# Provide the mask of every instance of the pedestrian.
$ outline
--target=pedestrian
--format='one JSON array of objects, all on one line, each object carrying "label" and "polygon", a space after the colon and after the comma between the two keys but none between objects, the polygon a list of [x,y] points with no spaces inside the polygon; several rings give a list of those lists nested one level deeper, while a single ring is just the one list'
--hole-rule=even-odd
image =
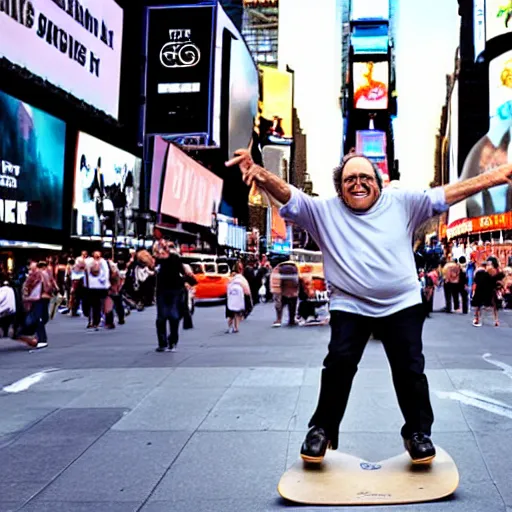
[{"label": "pedestrian", "polygon": [[428,219],[478,192],[501,183],[507,183],[512,173],[512,165],[504,165],[472,179],[424,191],[409,191],[402,187],[383,189],[381,175],[372,162],[362,155],[348,155],[334,172],[333,179],[337,197],[326,199],[313,198],[293,187],[272,173],[255,164],[248,150],[239,150],[227,166],[239,165],[245,184],[262,188],[283,206],[280,212],[282,217],[309,231],[323,253],[325,276],[330,285],[331,337],[327,356],[324,361],[318,406],[309,423],[309,430],[301,449],[301,456],[306,462],[321,463],[328,446],[335,450],[338,446],[339,426],[345,411],[353,379],[366,344],[373,331],[378,330],[390,364],[395,388],[405,421],[401,434],[413,463],[423,464],[432,462],[436,452],[430,436],[434,418],[429,396],[428,380],[424,372],[425,362],[422,349],[422,331],[425,318],[411,243],[415,230]]},{"label": "pedestrian", "polygon": [[108,329],[115,329],[114,314],[114,310],[117,316],[119,325],[125,325],[125,315],[124,306],[122,300],[121,293],[123,282],[119,268],[109,255],[106,259],[109,269],[110,286],[108,290],[108,295],[105,301],[105,327]]},{"label": "pedestrian", "polygon": [[[41,261],[38,263],[32,262],[28,276],[23,285],[23,296],[24,306],[27,313],[25,329],[22,333],[22,336],[31,335],[35,332],[37,343],[36,348],[40,349],[48,347],[48,339],[45,325],[49,322],[49,306],[50,300],[57,291],[57,287],[55,282],[48,270],[48,265],[46,261]],[[23,340],[28,342],[28,338]]]},{"label": "pedestrian", "polygon": [[462,314],[468,314],[468,304],[469,300],[468,293],[468,280],[466,268],[466,263],[467,261],[465,256],[460,256],[458,260],[459,268],[458,294],[460,298],[462,306]]},{"label": "pedestrian", "polygon": [[445,313],[452,313],[452,300],[453,302],[453,309],[458,310],[460,306],[459,303],[459,285],[460,267],[455,259],[446,263],[443,268],[445,303]]},{"label": "pedestrian", "polygon": [[299,290],[299,271],[297,265],[291,261],[287,261],[279,264],[275,267],[271,274],[271,286],[273,293],[273,297],[276,314],[276,319],[272,327],[277,328],[282,326],[283,311],[286,306],[288,307],[288,324],[291,328],[296,325],[296,315]]},{"label": "pedestrian", "polygon": [[102,256],[101,251],[95,251],[92,258],[87,261],[86,273],[87,277],[90,311],[87,329],[91,329],[98,330],[100,325],[101,320],[104,309],[104,302],[108,295],[108,291],[110,287],[110,274],[109,267],[106,261]]},{"label": "pedestrian", "polygon": [[[196,283],[194,276],[185,269],[179,255],[174,249],[174,245],[170,243],[167,250],[158,251],[155,263],[151,264],[146,256],[146,265],[157,268],[156,277],[156,299],[157,311],[156,326],[158,341],[157,353],[167,351],[175,352],[179,339],[179,326],[184,313],[186,292],[185,287],[186,281],[192,284]],[[168,337],[167,333],[167,323],[171,329]]]},{"label": "pedestrian", "polygon": [[248,282],[242,274],[242,264],[238,262],[234,264],[233,273],[227,288],[226,313],[226,317],[228,320],[228,328],[227,333],[238,333],[240,324],[246,313],[246,303],[248,297],[251,301],[251,290]]}]

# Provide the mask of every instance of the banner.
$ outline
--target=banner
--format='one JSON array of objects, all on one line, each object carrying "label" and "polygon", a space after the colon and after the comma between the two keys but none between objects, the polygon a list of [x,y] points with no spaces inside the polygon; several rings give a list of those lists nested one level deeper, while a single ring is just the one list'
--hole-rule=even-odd
[{"label": "banner", "polygon": [[63,189],[66,127],[64,122],[50,115],[0,91],[0,224],[5,223],[61,230],[63,223]]},{"label": "banner", "polygon": [[506,212],[508,213],[498,214],[470,219],[463,219],[453,222],[447,227],[446,234],[447,238],[450,239],[460,236],[470,234],[503,230],[512,230],[512,212]]},{"label": "banner", "polygon": [[165,180],[161,205],[161,213],[177,218],[182,222],[188,222],[210,227],[212,223],[212,213],[217,213],[221,201],[223,180],[206,169],[175,146],[170,144],[168,152],[165,175]]},{"label": "banner", "polygon": [[123,11],[114,0],[0,0],[0,56],[24,68],[117,119],[118,113],[123,21]]},{"label": "banner", "polygon": [[147,47],[145,134],[201,134],[210,132],[210,84],[212,65],[214,6],[192,6],[188,7],[147,7]]},{"label": "banner", "polygon": [[135,232],[133,210],[139,208],[139,194],[141,163],[141,159],[131,154],[83,132],[79,132],[76,157],[74,199],[73,205],[76,217],[71,234],[79,236],[133,236]]}]

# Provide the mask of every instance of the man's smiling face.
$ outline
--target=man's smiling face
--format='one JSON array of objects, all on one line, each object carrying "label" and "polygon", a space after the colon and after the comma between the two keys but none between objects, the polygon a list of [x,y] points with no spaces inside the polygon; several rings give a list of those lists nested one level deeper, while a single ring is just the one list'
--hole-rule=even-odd
[{"label": "man's smiling face", "polygon": [[368,210],[373,206],[380,196],[380,190],[374,169],[370,161],[362,157],[354,157],[347,162],[341,175],[341,185],[342,199],[348,207],[355,211],[364,212]]}]

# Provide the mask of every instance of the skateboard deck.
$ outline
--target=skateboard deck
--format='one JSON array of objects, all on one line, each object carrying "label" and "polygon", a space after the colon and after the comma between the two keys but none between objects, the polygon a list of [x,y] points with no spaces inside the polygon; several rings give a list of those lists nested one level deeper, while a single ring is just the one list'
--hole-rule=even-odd
[{"label": "skateboard deck", "polygon": [[459,476],[455,463],[447,452],[436,446],[437,456],[430,465],[413,465],[407,453],[376,463],[371,463],[344,453],[329,450],[321,465],[306,464],[301,459],[285,472],[278,485],[278,492],[284,498],[293,502],[312,505],[382,505],[424,502],[440,499],[453,494],[458,486]]}]

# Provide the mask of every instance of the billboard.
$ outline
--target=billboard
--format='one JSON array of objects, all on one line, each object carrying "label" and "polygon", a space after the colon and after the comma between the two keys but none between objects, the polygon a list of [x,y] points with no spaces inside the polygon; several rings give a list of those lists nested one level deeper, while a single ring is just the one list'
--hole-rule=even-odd
[{"label": "billboard", "polygon": [[389,0],[352,0],[351,5],[351,20],[355,21],[360,20],[376,19],[389,20]]},{"label": "billboard", "polygon": [[488,41],[498,36],[506,33],[512,31],[512,23],[510,23],[510,19],[512,16],[512,4],[503,0],[486,0],[485,5],[485,16],[486,40]]},{"label": "billboard", "polygon": [[174,217],[183,222],[188,222],[211,227],[213,213],[217,213],[221,201],[223,181],[187,155],[173,144],[168,148],[163,192],[160,210],[162,214]]},{"label": "billboard", "polygon": [[377,110],[388,109],[389,71],[388,62],[375,62],[353,62],[353,68],[354,106],[356,109]]},{"label": "billboard", "polygon": [[389,45],[388,24],[383,24],[375,25],[356,25],[353,29],[351,37],[351,44],[355,55],[364,55],[387,54],[389,50]]},{"label": "billboard", "polygon": [[147,8],[146,75],[146,97],[145,134],[209,134],[211,130],[210,105],[214,30],[214,6],[156,7]]},{"label": "billboard", "polygon": [[160,207],[162,183],[164,175],[165,166],[167,151],[169,143],[159,136],[154,137],[152,165],[151,170],[151,184],[149,209],[154,212],[158,213],[160,211]]},{"label": "billboard", "polygon": [[58,230],[63,228],[63,194],[66,127],[64,122],[44,112],[0,91],[0,225],[5,224],[21,225]]},{"label": "billboard", "polygon": [[262,76],[263,92],[263,107],[261,116],[272,124],[268,132],[275,137],[281,137],[291,138],[293,135],[292,120],[293,98],[293,74],[273,68],[261,66],[260,68]]},{"label": "billboard", "polygon": [[386,132],[375,130],[361,130],[356,132],[356,152],[370,158],[378,158],[386,156]]},{"label": "billboard", "polygon": [[26,69],[80,99],[116,118],[118,113],[123,22],[123,11],[114,0],[48,0],[8,1],[0,1],[0,55],[13,63]]},{"label": "billboard", "polygon": [[247,148],[252,138],[256,116],[258,111],[259,89],[259,77],[258,70],[242,37],[237,38],[231,34],[231,41],[229,83],[229,119],[228,124],[229,135],[228,144],[228,155],[231,156],[237,149]]},{"label": "billboard", "polygon": [[141,159],[131,154],[83,132],[79,132],[76,155],[75,176],[73,207],[75,214],[72,230],[72,235],[85,237],[94,236],[131,236],[135,233],[133,214],[133,210],[139,208],[139,195],[141,164]]}]

